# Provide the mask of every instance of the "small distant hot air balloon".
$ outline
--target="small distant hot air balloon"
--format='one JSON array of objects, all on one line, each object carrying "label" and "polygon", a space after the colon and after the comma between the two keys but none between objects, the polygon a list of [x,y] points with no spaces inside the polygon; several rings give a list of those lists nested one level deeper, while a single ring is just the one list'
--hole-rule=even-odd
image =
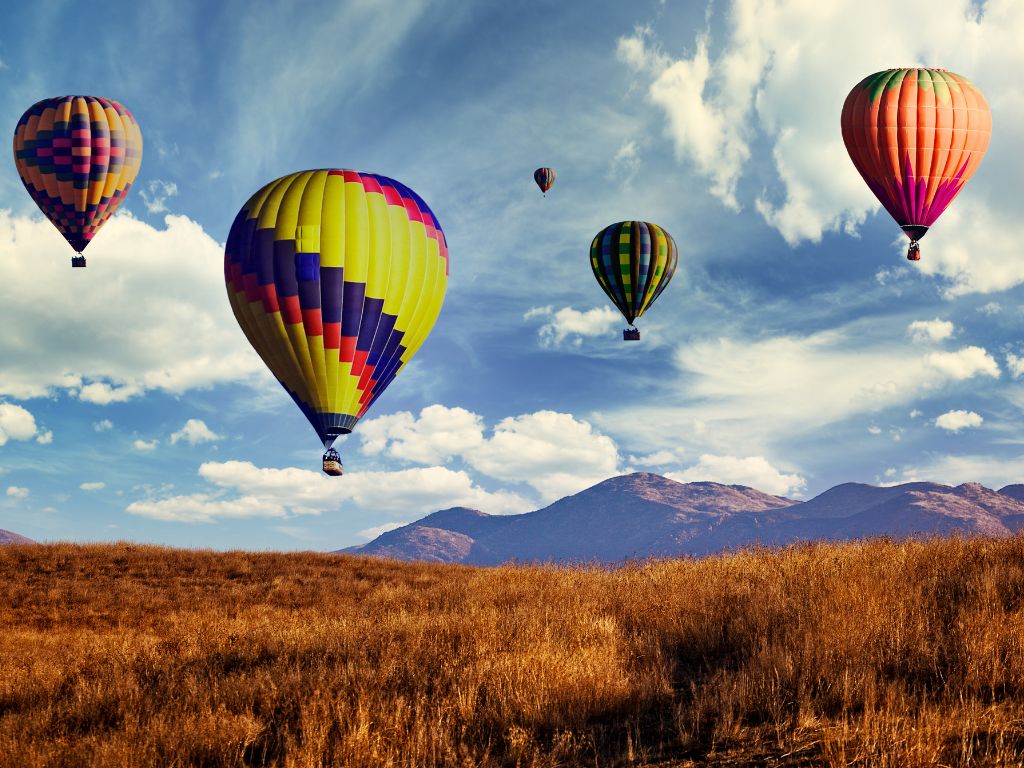
[{"label": "small distant hot air balloon", "polygon": [[556,176],[555,172],[552,168],[546,167],[536,168],[534,175],[534,180],[545,196],[547,191],[553,186]]},{"label": "small distant hot air balloon", "polygon": [[391,178],[349,170],[325,169],[292,173],[268,184],[251,197],[235,218],[227,239],[224,263],[228,297],[235,316],[250,343],[311,423],[327,450],[322,465],[327,474],[342,475],[341,459],[331,446],[339,436],[350,433],[362,416],[423,344],[440,311],[447,286],[448,254],[444,233],[428,205],[412,190]]},{"label": "small distant hot air balloon", "polygon": [[841,118],[843,140],[854,164],[874,194],[911,240],[907,259],[920,260],[919,240],[955,197],[980,164],[989,142],[992,117],[984,96],[969,80],[945,69],[889,69],[870,75],[855,86],[846,98]]},{"label": "small distant hot air balloon", "polygon": [[72,258],[72,267],[86,267],[86,261],[82,253],[96,233],[117,209],[129,191],[139,171],[142,154],[142,139],[139,127],[131,113],[119,103],[102,97],[69,95],[40,101],[27,110],[17,124],[14,136],[14,154],[17,170],[29,194],[78,254]]},{"label": "small distant hot air balloon", "polygon": [[[632,327],[635,319],[643,315],[666,288],[674,274],[678,263],[678,252],[675,242],[669,233],[657,225],[640,221],[625,221],[608,226],[595,236],[590,251],[591,266],[599,284]],[[639,340],[639,329],[631,328],[623,331],[623,340]]]}]

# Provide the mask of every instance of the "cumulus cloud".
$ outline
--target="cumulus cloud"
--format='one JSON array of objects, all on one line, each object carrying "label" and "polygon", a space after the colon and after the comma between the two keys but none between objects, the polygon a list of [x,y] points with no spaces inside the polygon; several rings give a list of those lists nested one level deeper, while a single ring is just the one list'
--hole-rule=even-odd
[{"label": "cumulus cloud", "polygon": [[33,415],[23,407],[10,403],[0,402],[0,446],[4,445],[10,440],[28,441],[37,435],[37,426]]},{"label": "cumulus cloud", "polygon": [[530,309],[524,316],[525,321],[540,318],[545,320],[538,332],[541,345],[548,348],[556,347],[567,341],[572,345],[577,347],[581,346],[584,338],[609,335],[622,321],[621,316],[609,307],[602,307],[581,311],[568,307],[555,310],[550,306]]},{"label": "cumulus cloud", "polygon": [[763,456],[734,457],[703,454],[697,463],[681,471],[669,473],[665,476],[680,482],[710,481],[728,484],[746,485],[774,495],[798,495],[806,486],[806,480],[796,473],[786,474],[773,466]]},{"label": "cumulus cloud", "polygon": [[[182,216],[167,216],[161,230],[122,213],[107,223],[88,251],[91,264],[94,259],[98,270],[78,270],[70,281],[67,244],[48,221],[0,211],[0,305],[5,306],[5,328],[0,337],[0,394],[21,399],[65,392],[95,404],[119,403],[155,389],[176,394],[222,382],[245,380],[265,370],[238,328],[224,294],[222,247],[195,223]],[[68,306],[75,306],[73,320],[67,317]],[[100,278],[116,273],[117,280]]]},{"label": "cumulus cloud", "polygon": [[581,490],[617,473],[619,458],[617,448],[612,439],[596,431],[591,425],[568,414],[548,410],[504,419],[495,426],[492,437],[465,459],[472,467],[492,477],[507,481],[525,481],[536,489],[545,500],[552,500]]},{"label": "cumulus cloud", "polygon": [[928,365],[954,380],[960,381],[981,375],[998,378],[1000,374],[999,366],[993,357],[984,349],[976,346],[969,346],[955,352],[939,352],[930,354],[926,359]]},{"label": "cumulus cloud", "polygon": [[47,430],[39,433],[36,438],[36,442],[42,445],[47,445],[52,444],[53,440],[53,433],[51,430]]},{"label": "cumulus cloud", "polygon": [[104,482],[84,482],[79,485],[80,489],[87,491],[92,491],[101,490],[106,487]]},{"label": "cumulus cloud", "polygon": [[361,422],[359,430],[364,452],[371,454],[385,452],[396,458],[425,464],[438,463],[472,451],[483,443],[483,419],[478,415],[459,407],[450,408],[435,404],[422,409],[418,417],[408,412],[401,412],[385,415]]},{"label": "cumulus cloud", "polygon": [[169,439],[172,445],[177,443],[183,440],[192,445],[208,442],[213,442],[219,440],[220,436],[213,432],[201,419],[188,419],[181,429],[171,434]]},{"label": "cumulus cloud", "polygon": [[364,453],[381,453],[397,458],[424,463],[457,457],[474,469],[496,479],[530,484],[547,500],[574,493],[617,473],[619,461],[618,450],[612,439],[595,431],[591,425],[568,414],[546,411],[506,418],[499,422],[487,437],[482,417],[462,409],[435,405],[423,409],[418,418],[406,412],[380,417],[360,424]]},{"label": "cumulus cloud", "polygon": [[491,493],[475,485],[467,473],[440,467],[411,468],[392,472],[350,472],[342,483],[316,472],[298,468],[261,468],[247,461],[206,462],[199,467],[199,476],[215,487],[210,492],[149,498],[133,502],[125,510],[130,514],[167,521],[208,523],[228,518],[285,518],[339,510],[349,504],[377,512],[404,513],[419,509],[425,514],[440,508],[461,505],[493,513],[525,512],[530,505],[515,494],[503,492]]},{"label": "cumulus cloud", "polygon": [[30,491],[28,488],[16,486],[9,486],[6,490],[6,496],[17,499],[25,499],[30,495]]},{"label": "cumulus cloud", "polygon": [[[1016,257],[1019,248],[1014,230],[1004,224],[1017,218],[1017,181],[1024,173],[1024,156],[1017,151],[1024,129],[1024,88],[1017,77],[1017,42],[1024,33],[1024,6],[1013,0],[989,0],[980,14],[976,0],[950,0],[937,15],[929,0],[911,0],[896,4],[881,0],[733,0],[722,37],[712,41],[704,30],[685,44],[688,55],[665,54],[649,27],[619,39],[618,56],[645,83],[647,100],[668,120],[668,133],[677,154],[707,179],[711,192],[733,209],[754,197],[755,210],[790,243],[819,240],[825,231],[854,232],[867,215],[881,209],[848,159],[837,125],[846,93],[867,74],[899,63],[914,66],[937,62],[978,82],[998,120],[984,164],[960,197],[932,228],[919,269],[950,281],[949,295],[1002,290],[1024,281],[1024,262]],[[756,165],[757,187],[742,190],[740,181]],[[755,143],[766,146],[769,152],[751,152]]]},{"label": "cumulus cloud", "polygon": [[981,426],[983,418],[975,412],[963,410],[951,410],[937,417],[935,421],[935,426],[942,429],[956,433],[964,429]]},{"label": "cumulus cloud", "polygon": [[907,330],[913,341],[918,343],[942,341],[952,336],[954,331],[954,324],[950,321],[944,321],[937,318],[930,321],[915,321],[910,323]]},{"label": "cumulus cloud", "polygon": [[136,451],[147,452],[155,450],[159,441],[155,439],[148,441],[137,439],[133,441],[132,446]]},{"label": "cumulus cloud", "polygon": [[93,423],[93,427],[96,432],[102,432],[111,430],[114,426],[112,421],[108,419],[104,419]]}]

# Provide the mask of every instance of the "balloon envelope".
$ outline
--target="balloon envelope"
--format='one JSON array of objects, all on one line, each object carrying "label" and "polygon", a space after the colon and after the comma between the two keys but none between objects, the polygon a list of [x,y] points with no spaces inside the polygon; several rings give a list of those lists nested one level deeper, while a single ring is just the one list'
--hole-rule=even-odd
[{"label": "balloon envelope", "polygon": [[874,194],[914,243],[911,258],[916,260],[916,242],[953,200],[980,164],[988,145],[991,131],[991,115],[985,97],[969,80],[945,69],[889,69],[870,75],[852,89],[845,101],[841,118],[843,139],[852,161]]},{"label": "balloon envelope", "polygon": [[142,154],[142,139],[139,127],[131,113],[119,103],[102,97],[69,95],[40,101],[28,109],[17,123],[14,136],[14,154],[17,170],[28,192],[39,207],[78,253],[84,250],[96,233],[117,209],[129,191],[139,171]]},{"label": "balloon envelope", "polygon": [[391,178],[349,170],[325,169],[293,173],[268,184],[251,197],[235,218],[226,243],[224,268],[229,301],[244,334],[316,430],[326,448],[340,435],[348,433],[424,342],[441,309],[448,277],[448,251],[441,227],[427,204],[412,190]]},{"label": "balloon envelope", "polygon": [[644,313],[663,292],[674,275],[678,262],[678,251],[674,240],[668,232],[655,224],[639,221],[625,221],[608,226],[596,235],[591,246],[591,266],[598,283],[630,324]]},{"label": "balloon envelope", "polygon": [[552,168],[546,167],[542,167],[535,170],[534,175],[534,180],[543,193],[549,191],[555,180],[555,172]]}]

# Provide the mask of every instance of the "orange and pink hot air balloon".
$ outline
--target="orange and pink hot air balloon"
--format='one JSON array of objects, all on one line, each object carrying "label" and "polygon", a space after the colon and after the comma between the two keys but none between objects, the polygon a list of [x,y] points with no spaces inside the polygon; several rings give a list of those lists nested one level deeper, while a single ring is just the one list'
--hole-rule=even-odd
[{"label": "orange and pink hot air balloon", "polygon": [[907,259],[920,260],[919,240],[956,196],[980,164],[988,145],[991,131],[991,114],[983,94],[967,78],[941,69],[889,69],[870,75],[855,86],[846,98],[841,119],[843,140],[854,164],[874,194],[911,240]]},{"label": "orange and pink hot air balloon", "polygon": [[39,207],[78,254],[72,258],[72,266],[83,267],[87,264],[82,253],[102,226],[118,208],[131,188],[140,168],[142,153],[142,137],[139,127],[131,113],[119,103],[102,97],[70,95],[46,99],[35,104],[24,113],[16,126],[13,144],[15,164],[26,189]]}]

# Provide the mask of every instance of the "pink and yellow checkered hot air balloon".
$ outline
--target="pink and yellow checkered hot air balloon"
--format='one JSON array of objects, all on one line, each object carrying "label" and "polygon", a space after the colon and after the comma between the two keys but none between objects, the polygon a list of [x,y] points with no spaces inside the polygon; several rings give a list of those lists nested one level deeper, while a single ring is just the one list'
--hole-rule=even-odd
[{"label": "pink and yellow checkered hot air balloon", "polygon": [[117,209],[129,191],[139,171],[142,154],[142,139],[139,127],[131,113],[119,103],[102,97],[69,95],[40,101],[28,109],[17,123],[14,136],[14,157],[18,172],[29,194],[78,254],[72,258],[72,266],[86,267],[85,257],[81,255],[98,231]]},{"label": "pink and yellow checkered hot air balloon", "polygon": [[442,228],[425,201],[409,188],[388,177],[349,170],[321,169],[294,173],[275,180],[254,194],[238,213],[227,238],[224,265],[228,297],[235,316],[246,337],[312,425],[327,450],[322,467],[327,474],[341,475],[341,461],[332,445],[338,437],[348,433],[423,344],[441,310],[448,279],[448,251]]},{"label": "pink and yellow checkered hot air balloon", "polygon": [[942,69],[887,69],[865,77],[847,96],[841,115],[842,135],[851,159],[874,194],[911,240],[907,259],[920,260],[919,240],[956,196],[980,164],[988,145],[991,131],[991,114],[983,94],[966,78]]}]

